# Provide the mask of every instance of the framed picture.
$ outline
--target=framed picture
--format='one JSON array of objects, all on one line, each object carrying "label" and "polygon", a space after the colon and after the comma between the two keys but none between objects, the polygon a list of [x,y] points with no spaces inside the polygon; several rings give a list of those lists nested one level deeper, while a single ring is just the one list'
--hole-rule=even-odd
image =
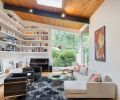
[{"label": "framed picture", "polygon": [[105,46],[105,26],[104,26],[99,29],[95,31],[95,60],[100,61],[106,61],[106,57]]}]

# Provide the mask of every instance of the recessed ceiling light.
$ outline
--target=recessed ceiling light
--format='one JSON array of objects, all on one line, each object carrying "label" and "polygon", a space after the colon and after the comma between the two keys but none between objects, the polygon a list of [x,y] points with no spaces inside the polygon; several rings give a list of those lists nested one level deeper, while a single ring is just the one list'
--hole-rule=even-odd
[{"label": "recessed ceiling light", "polygon": [[61,15],[62,18],[65,18],[66,16],[65,12],[64,14],[63,12]]},{"label": "recessed ceiling light", "polygon": [[29,9],[29,12],[32,13],[33,11],[33,9]]},{"label": "recessed ceiling light", "polygon": [[58,8],[62,8],[62,0],[36,0],[37,2],[37,4],[42,5],[54,7]]}]

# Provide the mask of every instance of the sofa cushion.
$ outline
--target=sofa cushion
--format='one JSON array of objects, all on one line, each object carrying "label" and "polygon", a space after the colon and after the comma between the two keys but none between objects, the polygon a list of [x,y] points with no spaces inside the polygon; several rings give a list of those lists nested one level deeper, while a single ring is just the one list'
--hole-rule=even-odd
[{"label": "sofa cushion", "polygon": [[90,81],[95,75],[95,73],[93,73],[89,76],[88,81]]},{"label": "sofa cushion", "polygon": [[86,93],[87,89],[86,83],[85,82],[77,81],[64,81],[64,91],[68,93]]},{"label": "sofa cushion", "polygon": [[87,77],[89,76],[83,75],[79,74],[81,73],[75,72],[74,71],[73,75],[75,78],[75,79],[80,81],[87,82],[88,78]]},{"label": "sofa cushion", "polygon": [[112,82],[112,78],[108,75],[106,75],[102,77],[102,81],[105,82]]},{"label": "sofa cushion", "polygon": [[74,71],[79,72],[80,70],[80,66],[78,65],[76,66],[74,66]]},{"label": "sofa cushion", "polygon": [[102,81],[101,76],[101,74],[99,73],[95,73],[91,74],[91,76],[89,77],[89,81],[94,82],[101,82]]},{"label": "sofa cushion", "polygon": [[79,73],[82,75],[86,75],[87,77],[88,73],[88,67],[80,67],[80,69]]}]

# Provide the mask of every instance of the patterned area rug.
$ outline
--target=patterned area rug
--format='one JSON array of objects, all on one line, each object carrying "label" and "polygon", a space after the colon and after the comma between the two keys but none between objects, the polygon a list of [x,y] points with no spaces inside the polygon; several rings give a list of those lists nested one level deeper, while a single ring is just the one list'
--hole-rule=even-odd
[{"label": "patterned area rug", "polygon": [[40,79],[34,82],[30,85],[28,86],[27,90],[28,92],[26,97],[19,97],[18,100],[67,100],[65,97],[64,93],[63,82],[64,81],[53,81],[49,79],[46,77],[41,77]]}]

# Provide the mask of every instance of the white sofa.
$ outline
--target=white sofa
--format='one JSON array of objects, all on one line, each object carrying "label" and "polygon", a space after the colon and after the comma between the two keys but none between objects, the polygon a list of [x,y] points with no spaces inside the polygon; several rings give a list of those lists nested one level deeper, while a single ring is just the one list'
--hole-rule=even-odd
[{"label": "white sofa", "polygon": [[76,80],[74,81],[69,80],[65,81],[64,82],[64,90],[66,98],[111,98],[115,100],[116,96],[116,84],[112,82],[92,82],[88,81],[89,74],[88,76],[83,75],[79,75],[79,73],[74,73],[74,75],[76,78]]},{"label": "white sofa", "polygon": [[88,82],[87,84],[79,81],[65,81],[64,84],[64,89],[66,98],[111,98],[115,100],[116,96],[116,87],[115,83],[109,82],[110,83],[106,82],[102,83],[104,82]]}]

